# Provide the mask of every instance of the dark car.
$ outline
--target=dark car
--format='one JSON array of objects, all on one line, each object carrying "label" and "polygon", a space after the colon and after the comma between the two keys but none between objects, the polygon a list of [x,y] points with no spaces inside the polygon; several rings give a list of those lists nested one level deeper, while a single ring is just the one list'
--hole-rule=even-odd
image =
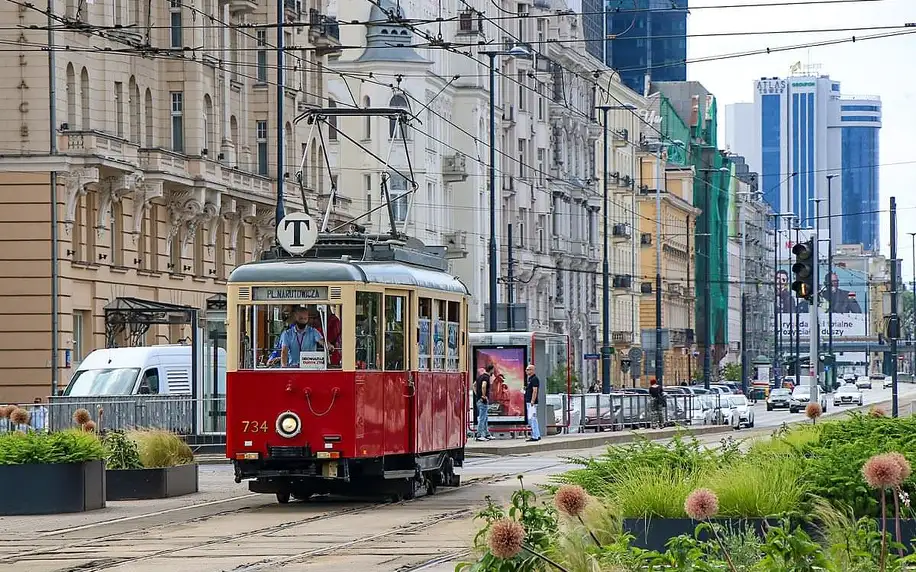
[{"label": "dark car", "polygon": [[766,402],[767,411],[771,411],[777,408],[783,408],[790,409],[791,394],[790,390],[783,388],[776,388],[771,391]]}]

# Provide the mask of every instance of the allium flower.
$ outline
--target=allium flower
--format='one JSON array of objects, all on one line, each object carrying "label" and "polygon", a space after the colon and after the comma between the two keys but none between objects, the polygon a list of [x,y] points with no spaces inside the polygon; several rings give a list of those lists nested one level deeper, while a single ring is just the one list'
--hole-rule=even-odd
[{"label": "allium flower", "polygon": [[689,517],[695,520],[706,520],[716,515],[718,511],[718,498],[714,492],[705,488],[701,488],[693,491],[689,494],[685,502],[685,511]]},{"label": "allium flower", "polygon": [[875,406],[870,409],[869,414],[872,417],[887,417],[887,412],[883,407]]},{"label": "allium flower", "polygon": [[81,426],[84,431],[87,432],[94,432],[96,429],[96,424],[93,420],[88,420]]},{"label": "allium flower", "polygon": [[80,408],[75,411],[73,415],[73,419],[75,423],[81,426],[91,421],[91,416],[89,412],[85,408]]},{"label": "allium flower", "polygon": [[814,420],[818,418],[823,414],[823,410],[820,404],[812,402],[807,405],[805,409],[805,413],[808,418]]},{"label": "allium flower", "polygon": [[10,405],[4,405],[0,407],[0,419],[8,418],[14,409],[16,409],[16,406]]},{"label": "allium flower", "polygon": [[589,500],[589,495],[581,486],[575,485],[564,485],[557,490],[554,501],[557,509],[568,516],[577,517],[585,510]]},{"label": "allium flower", "polygon": [[9,416],[11,422],[17,425],[25,425],[29,423],[30,417],[29,412],[21,408],[15,408]]},{"label": "allium flower", "polygon": [[502,559],[511,559],[521,552],[525,536],[525,530],[521,524],[511,519],[501,519],[494,522],[491,526],[488,538],[488,546],[491,553],[496,557]]},{"label": "allium flower", "polygon": [[897,488],[902,482],[902,469],[897,460],[887,454],[879,454],[872,457],[863,465],[862,470],[863,476],[870,487],[877,489]]},{"label": "allium flower", "polygon": [[901,481],[904,481],[909,478],[912,472],[912,468],[909,462],[905,457],[905,456],[898,452],[891,452],[886,455],[895,461],[899,465],[901,473]]}]

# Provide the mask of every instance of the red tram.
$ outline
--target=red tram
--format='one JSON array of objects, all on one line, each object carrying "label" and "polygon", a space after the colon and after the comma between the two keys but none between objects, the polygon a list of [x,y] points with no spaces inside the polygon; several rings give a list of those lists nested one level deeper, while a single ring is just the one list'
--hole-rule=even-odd
[{"label": "red tram", "polygon": [[468,409],[467,287],[446,271],[446,260],[432,249],[416,248],[383,237],[377,242],[350,235],[324,236],[300,258],[276,254],[234,269],[228,283],[227,456],[234,461],[236,483],[248,479],[250,491],[275,494],[281,503],[325,493],[373,495],[411,499],[419,490],[460,484],[454,468],[463,465]]}]

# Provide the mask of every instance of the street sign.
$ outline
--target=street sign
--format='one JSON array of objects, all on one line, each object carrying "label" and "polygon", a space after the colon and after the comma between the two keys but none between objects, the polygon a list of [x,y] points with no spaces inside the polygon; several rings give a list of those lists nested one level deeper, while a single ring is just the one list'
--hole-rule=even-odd
[{"label": "street sign", "polygon": [[594,353],[587,353],[589,354],[584,354],[583,357],[586,360],[599,360],[600,358],[600,354]]},{"label": "street sign", "polygon": [[318,233],[318,226],[309,214],[302,212],[287,214],[278,224],[276,230],[277,240],[285,251],[294,256],[303,254],[312,248],[317,241]]}]

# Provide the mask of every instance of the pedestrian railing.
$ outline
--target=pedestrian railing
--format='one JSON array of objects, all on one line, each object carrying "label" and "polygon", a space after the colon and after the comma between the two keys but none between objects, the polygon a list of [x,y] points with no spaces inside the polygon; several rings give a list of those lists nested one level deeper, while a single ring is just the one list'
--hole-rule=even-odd
[{"label": "pedestrian railing", "polygon": [[157,395],[138,395],[134,396],[88,397],[52,397],[47,407],[49,411],[49,428],[55,431],[76,426],[73,413],[84,408],[100,429],[124,430],[138,428],[151,428],[167,430],[182,435],[209,433],[225,433],[225,398],[196,399],[189,396]]}]

